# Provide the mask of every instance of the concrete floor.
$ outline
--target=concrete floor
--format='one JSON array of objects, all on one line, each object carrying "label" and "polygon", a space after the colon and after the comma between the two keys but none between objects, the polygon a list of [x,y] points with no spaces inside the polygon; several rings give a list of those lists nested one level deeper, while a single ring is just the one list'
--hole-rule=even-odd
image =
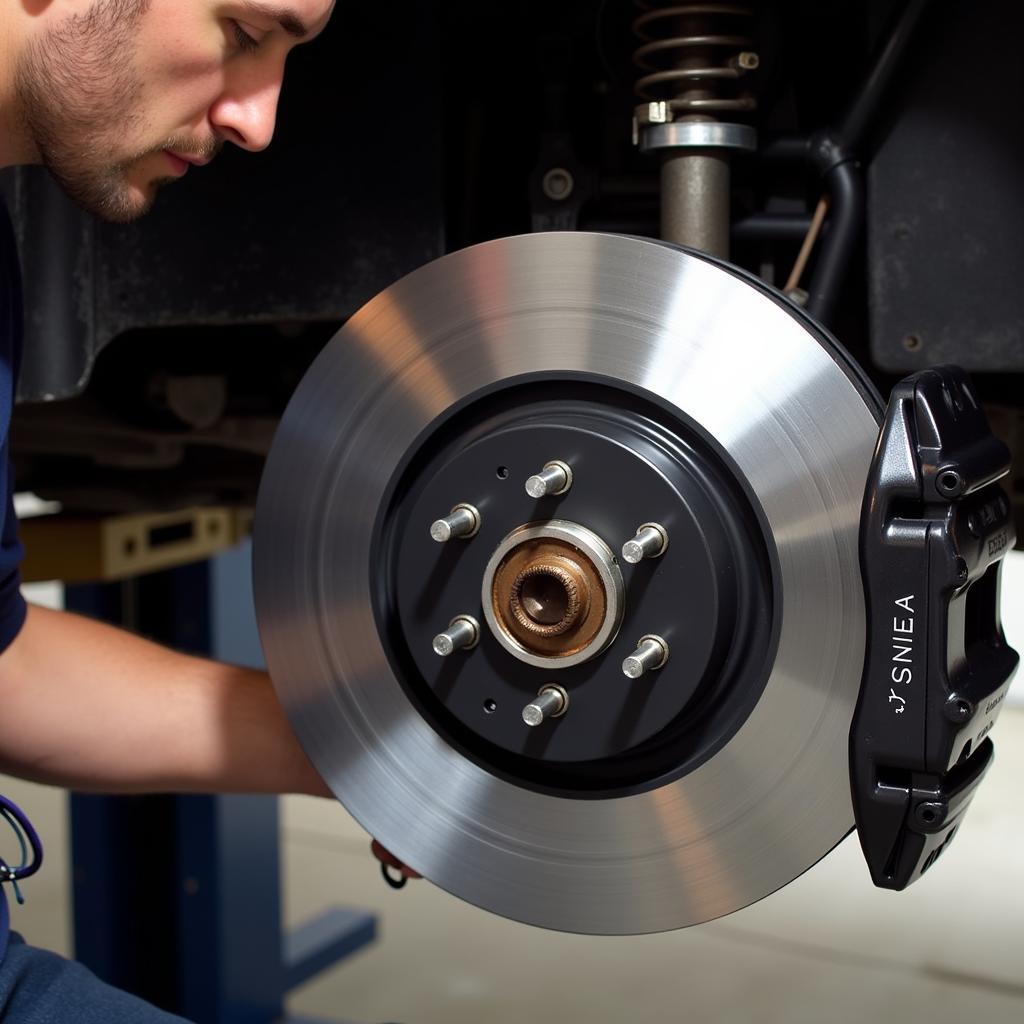
[{"label": "concrete floor", "polygon": [[[381,915],[381,936],[376,945],[304,986],[291,1000],[292,1013],[332,1021],[400,1021],[404,1024],[552,1024],[576,1020],[597,1023],[688,1021],[829,1022],[1019,1022],[1024,1020],[1024,826],[1019,819],[1019,780],[1024,777],[1024,709],[1009,708],[996,729],[997,760],[970,811],[967,825],[929,877],[902,895],[872,889],[854,837],[805,875],[767,900],[718,922],[681,932],[630,938],[595,938],[547,932],[492,917],[421,881],[394,893],[381,880],[361,828],[339,807],[305,797],[283,800],[286,919],[294,924],[331,903],[371,908]],[[66,830],[63,793],[4,779],[4,790],[29,811],[48,843],[46,871],[26,885],[27,906],[14,909],[14,923],[32,942],[68,953]]]}]

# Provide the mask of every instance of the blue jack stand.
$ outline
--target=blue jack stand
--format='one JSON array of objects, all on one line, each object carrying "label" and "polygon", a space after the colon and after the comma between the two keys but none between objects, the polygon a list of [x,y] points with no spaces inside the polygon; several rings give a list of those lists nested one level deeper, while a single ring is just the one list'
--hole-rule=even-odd
[{"label": "blue jack stand", "polygon": [[[285,994],[375,939],[377,918],[366,912],[333,908],[290,934],[282,934],[277,798],[261,796],[186,796],[110,797],[73,795],[71,805],[75,957],[105,980],[199,1024],[268,1024],[285,1021]],[[246,593],[248,556],[244,549],[217,560],[114,584],[67,587],[67,609],[121,625],[176,648],[244,664],[259,664],[258,642]]]}]

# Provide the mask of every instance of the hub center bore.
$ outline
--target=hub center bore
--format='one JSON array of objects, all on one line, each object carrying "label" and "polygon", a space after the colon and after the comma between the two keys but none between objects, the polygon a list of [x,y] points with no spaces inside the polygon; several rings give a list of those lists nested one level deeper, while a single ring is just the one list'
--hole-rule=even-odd
[{"label": "hub center bore", "polygon": [[524,629],[538,636],[558,636],[572,629],[586,613],[590,603],[589,586],[585,574],[577,564],[565,557],[553,556],[527,565],[514,579],[508,603],[513,616]]}]

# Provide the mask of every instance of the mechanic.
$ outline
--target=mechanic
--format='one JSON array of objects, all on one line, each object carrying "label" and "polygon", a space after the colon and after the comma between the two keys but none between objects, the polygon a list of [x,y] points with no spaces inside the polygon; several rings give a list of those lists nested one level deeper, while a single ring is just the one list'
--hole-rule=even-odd
[{"label": "mechanic", "polygon": [[[212,160],[226,141],[257,153],[271,142],[286,57],[294,46],[321,33],[331,14],[334,0],[13,0],[0,6],[0,168],[42,162],[73,201],[97,217],[125,223],[146,213],[161,186]],[[0,493],[0,700],[0,772],[83,791],[115,793],[199,792],[331,794],[302,751],[264,673],[183,656],[98,622],[25,604],[20,592],[20,547],[13,508],[7,437],[21,345],[20,281],[14,239],[6,209],[0,204]],[[179,1020],[101,982],[80,966],[28,945],[9,929],[8,903],[0,894],[0,1020],[14,1022],[167,1022]],[[3,801],[0,808],[31,833],[31,827],[15,806]],[[377,857],[414,876],[374,843]]]}]

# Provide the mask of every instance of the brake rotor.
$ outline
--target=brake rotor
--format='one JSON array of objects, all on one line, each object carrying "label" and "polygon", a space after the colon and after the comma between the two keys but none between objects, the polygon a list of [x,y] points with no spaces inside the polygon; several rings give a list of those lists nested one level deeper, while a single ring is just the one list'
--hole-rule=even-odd
[{"label": "brake rotor", "polygon": [[[353,316],[317,358],[286,411],[265,470],[256,519],[255,586],[261,637],[276,689],[305,750],[343,804],[385,847],[439,886],[494,913],[545,927],[584,933],[647,933],[692,925],[742,908],[794,879],[835,846],[853,827],[847,740],[864,660],[865,625],[857,541],[862,493],[881,418],[878,398],[832,339],[754,279],[683,249],[623,236],[565,233],[505,238],[447,256],[395,283]],[[649,523],[664,531],[664,551],[631,565],[618,552]],[[430,640],[461,616],[476,625],[475,641],[440,658]],[[628,679],[622,664],[652,635],[669,655],[662,666]],[[570,468],[571,486],[535,499],[522,485],[550,463]],[[460,505],[474,528],[439,544],[430,525]],[[544,687],[558,717],[535,710]]]}]

